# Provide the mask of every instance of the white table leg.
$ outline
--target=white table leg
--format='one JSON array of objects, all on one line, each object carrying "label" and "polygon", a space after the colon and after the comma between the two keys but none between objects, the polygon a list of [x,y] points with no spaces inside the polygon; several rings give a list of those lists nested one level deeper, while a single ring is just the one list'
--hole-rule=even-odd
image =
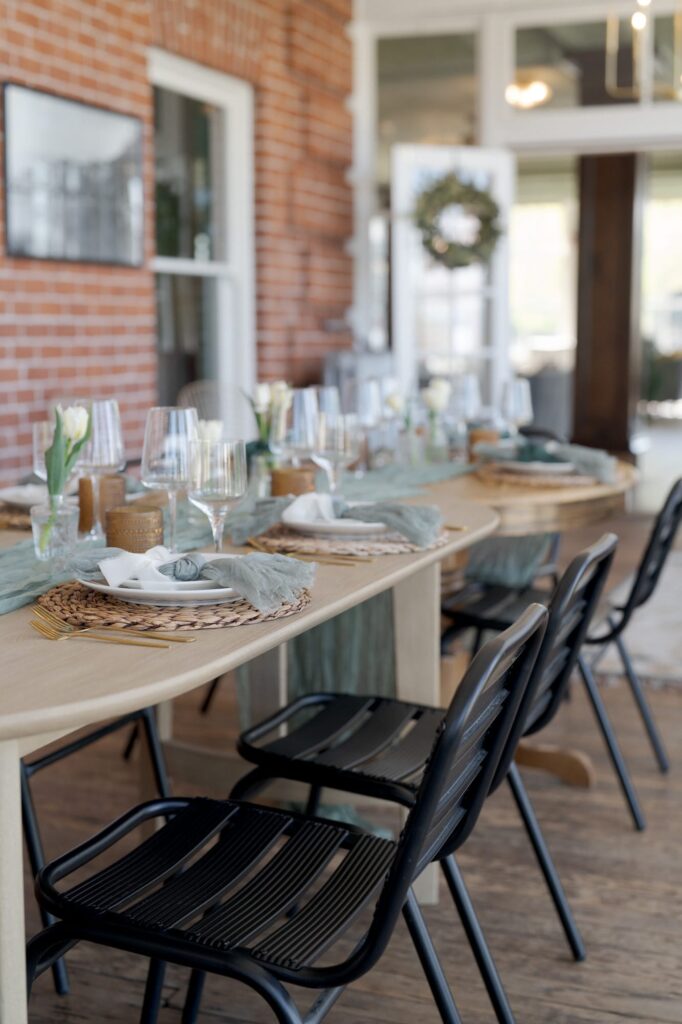
[{"label": "white table leg", "polygon": [[27,1020],[23,862],[19,753],[17,742],[0,742],[0,1024],[26,1024]]},{"label": "white table leg", "polygon": [[[440,614],[441,594],[440,563],[436,562],[424,568],[393,588],[397,695],[399,699],[434,706],[440,706]],[[434,904],[438,902],[438,867],[431,864],[414,884],[415,892],[421,904]]]}]

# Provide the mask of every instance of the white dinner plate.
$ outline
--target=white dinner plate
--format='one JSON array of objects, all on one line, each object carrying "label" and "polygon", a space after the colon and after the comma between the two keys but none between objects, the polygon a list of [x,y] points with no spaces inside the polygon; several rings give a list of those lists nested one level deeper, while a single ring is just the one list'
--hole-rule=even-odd
[{"label": "white dinner plate", "polygon": [[520,474],[535,475],[567,475],[575,472],[575,466],[572,462],[516,461],[504,461],[501,465],[507,471]]},{"label": "white dinner plate", "polygon": [[361,537],[374,536],[386,533],[388,528],[383,522],[366,522],[350,519],[333,519],[331,520],[303,521],[287,521],[285,525],[293,531],[306,535],[314,536]]},{"label": "white dinner plate", "polygon": [[133,604],[161,606],[165,607],[194,606],[231,603],[240,599],[240,595],[233,589],[216,586],[209,581],[199,581],[209,584],[209,588],[199,590],[175,589],[166,589],[161,584],[161,589],[139,589],[132,586],[133,581],[127,581],[127,586],[113,587],[103,583],[80,579],[79,582],[90,589]]}]

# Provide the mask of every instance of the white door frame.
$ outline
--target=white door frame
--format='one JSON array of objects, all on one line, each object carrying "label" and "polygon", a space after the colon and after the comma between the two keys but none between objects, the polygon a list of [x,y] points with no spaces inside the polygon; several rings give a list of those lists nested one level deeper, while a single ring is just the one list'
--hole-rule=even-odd
[{"label": "white door frame", "polygon": [[[249,83],[155,48],[150,48],[148,54],[148,73],[151,84],[219,107],[224,112],[223,149],[219,163],[224,175],[222,194],[223,235],[227,254],[224,260],[202,261],[191,259],[157,256],[150,261],[153,272],[216,278],[218,307],[217,320],[219,382],[251,393],[256,377],[254,229],[253,88]],[[242,435],[252,427],[248,406],[245,401],[236,416]]]}]

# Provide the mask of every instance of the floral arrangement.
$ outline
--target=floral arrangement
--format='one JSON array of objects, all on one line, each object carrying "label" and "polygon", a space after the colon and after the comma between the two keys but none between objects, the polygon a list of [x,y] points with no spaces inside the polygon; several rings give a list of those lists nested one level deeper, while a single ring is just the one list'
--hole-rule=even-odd
[{"label": "floral arrangement", "polygon": [[71,406],[63,410],[59,405],[55,411],[55,427],[51,446],[45,452],[45,463],[47,475],[47,484],[51,513],[41,532],[40,545],[42,551],[46,550],[66,484],[75,466],[84,445],[88,442],[91,432],[91,421],[88,409],[82,406]]},{"label": "floral arrangement", "polygon": [[269,446],[272,425],[275,417],[286,414],[291,405],[293,399],[292,390],[285,381],[281,380],[270,383],[257,383],[252,396],[248,399],[252,407],[257,427],[259,444],[264,448]]}]

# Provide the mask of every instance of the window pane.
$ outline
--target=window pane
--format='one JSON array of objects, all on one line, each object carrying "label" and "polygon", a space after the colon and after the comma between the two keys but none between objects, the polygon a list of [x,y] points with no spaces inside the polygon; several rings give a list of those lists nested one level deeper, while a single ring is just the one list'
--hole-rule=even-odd
[{"label": "window pane", "polygon": [[378,181],[383,184],[389,181],[390,149],[394,143],[473,144],[476,140],[477,96],[475,34],[403,37],[379,39],[378,45]]},{"label": "window pane", "polygon": [[682,100],[682,12],[676,16],[657,17],[654,21],[654,100],[659,101]]},{"label": "window pane", "polygon": [[217,323],[217,278],[160,274],[156,278],[157,320],[157,337],[159,368],[159,404],[175,405],[179,389],[185,384],[195,380],[214,379],[218,376]]},{"label": "window pane", "polygon": [[575,158],[520,161],[518,167],[516,200],[510,219],[510,301],[512,325],[511,361],[516,372],[530,378],[536,423],[569,436],[571,427],[572,385],[576,351],[578,196],[577,164]]},{"label": "window pane", "polygon": [[[611,63],[606,59],[607,45],[607,21],[540,26],[520,29],[516,31],[516,93],[506,93],[511,105],[524,110],[542,107],[565,108],[631,102],[636,98],[631,95],[633,81],[633,36],[638,36],[627,20],[619,20],[614,44],[618,44]],[[531,84],[537,89],[534,93],[530,88]]]},{"label": "window pane", "polygon": [[217,188],[220,176],[217,164],[220,151],[218,137],[221,124],[219,110],[211,105],[162,89],[154,88],[155,114],[156,241],[158,255],[206,260],[227,258],[218,228],[219,218]]}]

